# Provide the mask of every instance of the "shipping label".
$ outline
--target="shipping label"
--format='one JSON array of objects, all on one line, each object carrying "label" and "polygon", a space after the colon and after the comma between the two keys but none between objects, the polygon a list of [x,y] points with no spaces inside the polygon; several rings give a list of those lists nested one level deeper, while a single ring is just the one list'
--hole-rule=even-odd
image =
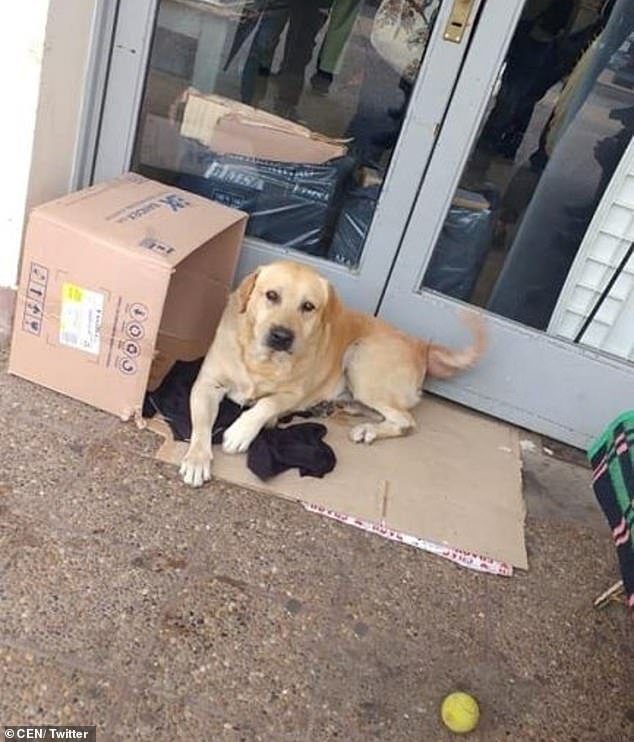
[{"label": "shipping label", "polygon": [[62,288],[62,297],[59,338],[61,344],[95,355],[99,355],[100,349],[101,331],[104,303],[104,295],[94,291],[86,289],[71,283],[63,283]]}]

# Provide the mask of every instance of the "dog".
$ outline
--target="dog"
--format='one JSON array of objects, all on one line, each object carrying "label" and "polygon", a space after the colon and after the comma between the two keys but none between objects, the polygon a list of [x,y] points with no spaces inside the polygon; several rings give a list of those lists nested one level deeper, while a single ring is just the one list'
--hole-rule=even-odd
[{"label": "dog", "polygon": [[231,454],[245,452],[263,427],[274,425],[279,417],[333,400],[348,399],[378,413],[377,421],[360,423],[350,430],[351,441],[369,444],[378,439],[401,436],[413,430],[416,424],[410,412],[420,400],[426,375],[445,379],[474,364],[485,350],[485,330],[483,320],[473,312],[466,316],[475,337],[472,346],[460,352],[406,335],[379,318],[345,308],[331,285],[313,269],[297,262],[279,261],[261,267],[243,279],[238,288],[231,294],[216,333],[190,394],[192,430],[190,445],[180,468],[184,482],[197,488],[210,479],[212,459],[211,434],[220,403],[225,396],[247,408],[224,433],[223,450]]}]

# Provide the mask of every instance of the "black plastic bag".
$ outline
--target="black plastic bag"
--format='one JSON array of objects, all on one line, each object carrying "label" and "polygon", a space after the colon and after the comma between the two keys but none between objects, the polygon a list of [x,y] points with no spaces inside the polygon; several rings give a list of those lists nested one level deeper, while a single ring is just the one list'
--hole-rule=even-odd
[{"label": "black plastic bag", "polygon": [[493,222],[491,209],[470,209],[456,206],[452,206],[449,211],[423,280],[423,286],[457,299],[470,300],[491,243]]},{"label": "black plastic bag", "polygon": [[231,154],[218,154],[208,149],[192,149],[188,154],[189,161],[177,183],[180,187],[250,214],[246,230],[247,234],[286,248],[291,248],[315,255],[325,256],[337,213],[337,203],[341,188],[351,171],[354,163],[351,157],[336,158],[321,165],[279,162]]},{"label": "black plastic bag", "polygon": [[355,268],[359,262],[365,241],[376,207],[380,192],[379,184],[370,186],[354,188],[348,192],[345,196],[328,255],[330,260]]},{"label": "black plastic bag", "polygon": [[[451,206],[424,278],[424,286],[441,292],[452,297],[466,300],[470,298],[490,245],[493,221],[491,208],[473,209]],[[353,189],[345,196],[328,257],[334,261],[354,268],[358,265],[380,193],[380,184]]]}]

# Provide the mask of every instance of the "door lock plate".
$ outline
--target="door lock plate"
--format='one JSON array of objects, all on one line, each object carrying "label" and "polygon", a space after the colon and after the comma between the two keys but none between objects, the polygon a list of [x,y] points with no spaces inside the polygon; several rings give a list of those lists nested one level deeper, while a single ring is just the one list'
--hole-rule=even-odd
[{"label": "door lock plate", "polygon": [[447,41],[455,43],[461,43],[465,31],[469,20],[474,0],[454,0],[452,10],[446,26],[443,37]]}]

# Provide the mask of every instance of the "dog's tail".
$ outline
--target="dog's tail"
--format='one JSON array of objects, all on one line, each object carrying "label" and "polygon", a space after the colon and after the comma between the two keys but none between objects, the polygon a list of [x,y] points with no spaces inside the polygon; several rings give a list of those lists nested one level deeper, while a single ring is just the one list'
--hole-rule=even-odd
[{"label": "dog's tail", "polygon": [[463,316],[464,322],[469,325],[473,334],[474,340],[471,346],[460,351],[456,351],[441,345],[431,344],[427,345],[427,373],[431,376],[445,379],[453,376],[460,371],[471,367],[483,354],[486,348],[487,337],[485,324],[480,314],[470,311],[464,311]]}]

